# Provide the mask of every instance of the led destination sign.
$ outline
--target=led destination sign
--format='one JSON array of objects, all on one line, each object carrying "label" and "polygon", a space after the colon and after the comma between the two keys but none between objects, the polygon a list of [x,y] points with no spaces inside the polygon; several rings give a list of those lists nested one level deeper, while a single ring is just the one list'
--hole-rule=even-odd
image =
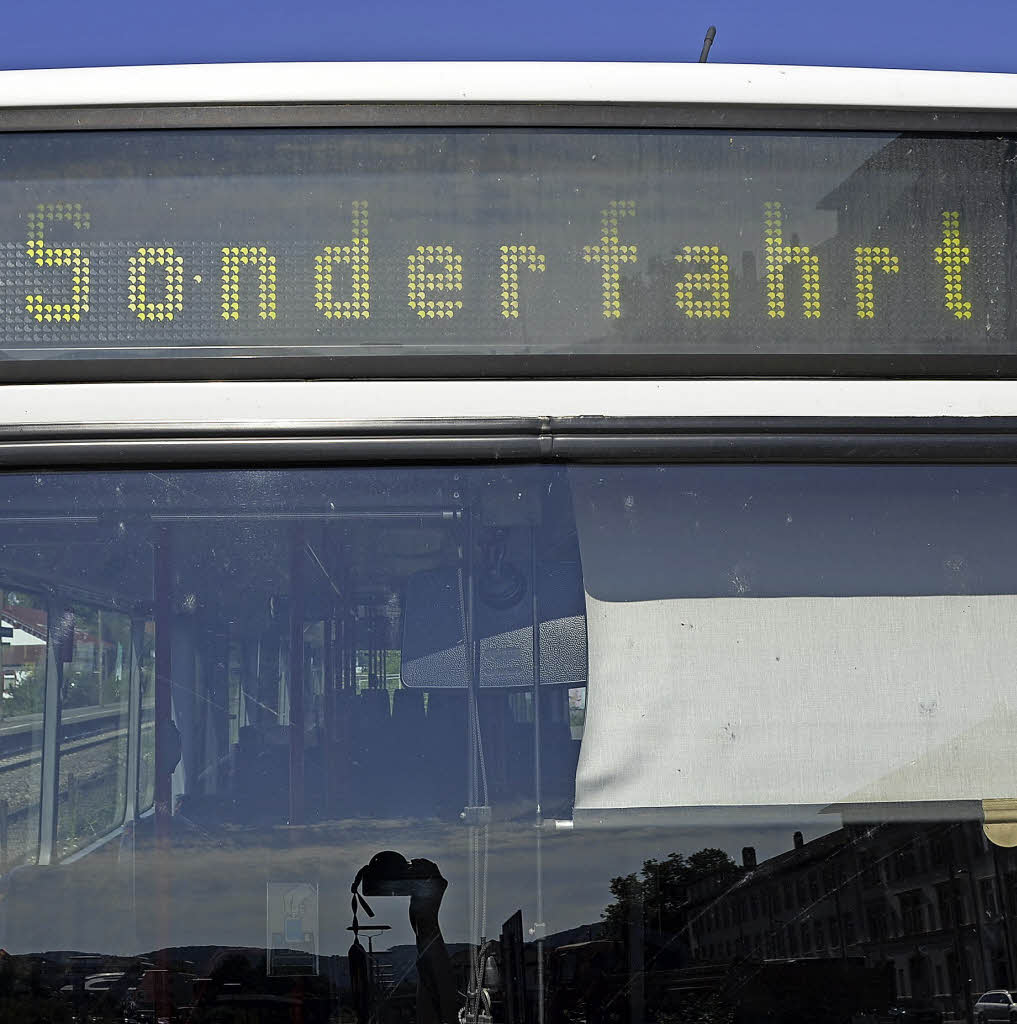
[{"label": "led destination sign", "polygon": [[0,138],[0,358],[260,354],[397,355],[1006,354],[1017,352],[1013,289],[1017,200],[1013,141],[998,138],[816,133],[798,135],[701,131],[424,130],[275,130],[9,134]]}]

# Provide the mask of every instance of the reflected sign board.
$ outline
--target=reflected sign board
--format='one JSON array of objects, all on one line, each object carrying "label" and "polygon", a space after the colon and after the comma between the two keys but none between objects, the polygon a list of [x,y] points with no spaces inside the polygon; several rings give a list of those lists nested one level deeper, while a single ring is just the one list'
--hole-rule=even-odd
[{"label": "reflected sign board", "polygon": [[266,890],[267,973],[271,976],[312,975],[318,973],[319,939],[318,908],[318,888],[315,883],[302,881],[269,881]]}]

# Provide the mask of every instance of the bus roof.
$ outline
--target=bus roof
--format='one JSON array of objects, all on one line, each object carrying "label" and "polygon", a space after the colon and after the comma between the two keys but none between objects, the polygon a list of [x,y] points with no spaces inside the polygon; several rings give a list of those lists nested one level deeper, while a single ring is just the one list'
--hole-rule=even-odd
[{"label": "bus roof", "polygon": [[191,104],[361,102],[470,102],[659,103],[944,110],[1017,110],[1017,74],[765,65],[556,62],[323,62],[297,63],[179,65],[0,71],[0,108]]}]

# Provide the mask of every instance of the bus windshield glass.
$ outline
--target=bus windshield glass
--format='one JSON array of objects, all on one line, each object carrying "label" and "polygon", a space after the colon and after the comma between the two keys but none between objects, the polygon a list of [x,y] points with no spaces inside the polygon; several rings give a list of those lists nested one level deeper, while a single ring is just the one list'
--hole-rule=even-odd
[{"label": "bus windshield glass", "polygon": [[563,356],[616,357],[998,357],[1015,351],[1015,140],[1000,136],[721,130],[389,129],[280,129],[11,133],[0,135],[0,239],[5,261],[0,293],[0,356],[19,360],[260,356],[450,357]]},{"label": "bus windshield glass", "polygon": [[1013,623],[1017,617],[1017,468],[1000,465],[475,465],[10,473],[0,476],[0,1016],[11,1020],[348,1024],[631,1024],[890,1021],[907,1011],[931,1022],[992,1014],[1016,975],[1017,853],[989,843],[983,822],[1014,804],[1015,721]]}]

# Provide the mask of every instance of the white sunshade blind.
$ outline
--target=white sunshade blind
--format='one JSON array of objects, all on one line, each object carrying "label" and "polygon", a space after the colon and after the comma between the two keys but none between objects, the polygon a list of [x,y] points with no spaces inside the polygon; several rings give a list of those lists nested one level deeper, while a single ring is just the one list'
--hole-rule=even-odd
[{"label": "white sunshade blind", "polygon": [[[952,471],[881,467],[889,472],[770,467],[775,479],[761,477],[759,467],[573,469],[572,477],[587,599],[590,689],[577,784],[576,818],[635,808],[680,808],[690,815],[710,809],[760,809],[791,805],[918,804],[932,818],[956,803],[1013,797],[1017,754],[1017,598],[1008,593],[929,593],[980,582],[996,589],[1012,568],[1014,476],[972,494],[969,507]],[[910,584],[918,593],[892,592]]]}]

